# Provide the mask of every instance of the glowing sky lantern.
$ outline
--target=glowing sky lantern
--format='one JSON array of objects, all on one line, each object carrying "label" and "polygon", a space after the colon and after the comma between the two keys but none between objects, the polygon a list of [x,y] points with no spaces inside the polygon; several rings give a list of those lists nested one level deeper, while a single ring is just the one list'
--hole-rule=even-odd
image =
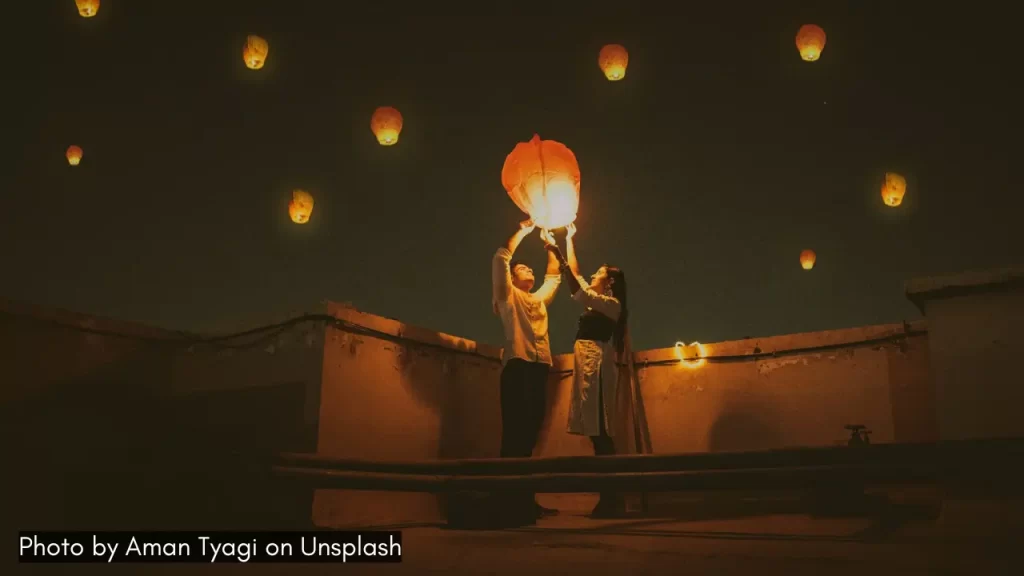
[{"label": "glowing sky lantern", "polygon": [[300,224],[304,224],[309,221],[314,205],[314,200],[311,194],[302,190],[294,190],[292,194],[292,199],[289,204],[289,216],[294,223]]},{"label": "glowing sky lantern", "polygon": [[881,195],[885,204],[891,207],[897,207],[902,203],[906,190],[906,181],[904,177],[896,173],[886,173],[881,191]]},{"label": "glowing sky lantern", "polygon": [[599,66],[609,81],[618,81],[625,77],[628,64],[628,52],[623,46],[615,44],[610,44],[605,46],[600,50],[598,60]]},{"label": "glowing sky lantern", "polygon": [[390,146],[397,143],[403,126],[403,118],[400,112],[396,108],[384,106],[376,109],[371,118],[371,129],[377,139],[379,144],[383,146]]},{"label": "glowing sky lantern", "polygon": [[70,166],[75,166],[79,165],[83,156],[83,151],[79,146],[73,145],[67,149],[66,153],[66,157],[68,162]]},{"label": "glowing sky lantern", "polygon": [[246,65],[249,69],[257,70],[261,69],[264,65],[269,52],[269,43],[264,39],[255,35],[249,35],[243,49],[243,58]]},{"label": "glowing sky lantern", "polygon": [[826,35],[823,29],[818,26],[812,24],[808,24],[801,27],[798,32],[796,38],[796,45],[800,53],[802,59],[809,62],[817,61],[820,57],[826,43]]},{"label": "glowing sky lantern", "polygon": [[808,249],[804,250],[800,253],[800,261],[801,267],[805,270],[810,270],[814,267],[816,260],[816,253],[812,250]]},{"label": "glowing sky lantern", "polygon": [[513,202],[534,221],[539,228],[549,230],[563,227],[575,221],[579,204],[580,170],[575,156],[569,148],[556,141],[540,139],[539,135],[534,135],[529,142],[519,143],[507,157],[502,170],[502,183]]},{"label": "glowing sky lantern", "polygon": [[87,18],[95,16],[99,10],[100,4],[100,0],[75,0],[76,5],[80,16]]}]

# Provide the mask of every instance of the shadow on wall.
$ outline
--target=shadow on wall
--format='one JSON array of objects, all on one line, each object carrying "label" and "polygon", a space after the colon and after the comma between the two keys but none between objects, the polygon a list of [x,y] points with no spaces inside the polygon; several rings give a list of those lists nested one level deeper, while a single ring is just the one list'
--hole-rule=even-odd
[{"label": "shadow on wall", "polygon": [[438,429],[438,441],[437,452],[432,458],[498,457],[500,438],[500,416],[498,384],[501,367],[499,360],[478,354],[471,342],[440,334],[442,342],[458,347],[454,350],[403,344],[384,344],[395,349],[403,388],[415,402],[437,417]]},{"label": "shadow on wall", "polygon": [[[167,396],[174,350],[148,346],[126,354],[85,375],[56,383],[4,405],[6,479],[4,516],[12,529],[135,529],[250,527],[278,525],[299,513],[307,523],[312,493],[283,495],[272,483],[268,473],[271,455],[281,450],[308,451],[315,445],[315,431],[304,425],[303,414],[306,390],[303,384],[256,388],[181,397]],[[280,501],[292,498],[286,507]]]},{"label": "shadow on wall", "polygon": [[712,452],[758,450],[775,449],[782,445],[782,435],[777,413],[770,410],[772,403],[755,403],[747,399],[737,399],[731,395],[724,398],[718,417],[712,424],[708,432],[708,450]]},{"label": "shadow on wall", "polygon": [[271,461],[278,452],[312,452],[316,442],[316,427],[305,423],[306,383],[299,382],[193,394],[168,398],[157,451],[162,456],[151,469],[150,481],[154,488],[171,479],[179,485],[171,492],[165,489],[158,505],[159,513],[165,524],[185,529],[201,526],[208,529],[308,527],[313,491],[278,482],[271,476]]},{"label": "shadow on wall", "polygon": [[384,349],[395,349],[397,367],[402,375],[401,379],[403,386],[415,401],[429,409],[431,413],[440,416],[446,390],[450,384],[451,368],[454,361],[450,358],[451,354],[442,353],[404,344],[386,343]]},{"label": "shadow on wall", "polygon": [[84,527],[129,526],[145,520],[147,496],[144,475],[154,457],[153,448],[158,429],[159,402],[155,398],[154,389],[168,384],[172,353],[153,347],[142,347],[79,377],[54,383],[41,390],[31,391],[6,405],[3,419],[11,429],[4,437],[10,445],[5,454],[13,469],[7,494],[12,500],[13,519],[22,529],[32,526],[48,529]]}]

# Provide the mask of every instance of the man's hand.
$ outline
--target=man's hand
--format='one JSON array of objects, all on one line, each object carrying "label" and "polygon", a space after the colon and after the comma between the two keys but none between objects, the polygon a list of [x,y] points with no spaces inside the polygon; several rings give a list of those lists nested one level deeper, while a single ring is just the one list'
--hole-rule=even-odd
[{"label": "man's hand", "polygon": [[544,229],[540,232],[541,239],[549,246],[557,246],[554,238],[550,230]]},{"label": "man's hand", "polygon": [[571,240],[577,232],[575,225],[572,223],[566,226],[566,240]]},{"label": "man's hand", "polygon": [[509,252],[514,254],[521,241],[533,231],[536,226],[532,219],[523,220],[519,225],[519,229],[511,236],[506,245],[506,248]]}]

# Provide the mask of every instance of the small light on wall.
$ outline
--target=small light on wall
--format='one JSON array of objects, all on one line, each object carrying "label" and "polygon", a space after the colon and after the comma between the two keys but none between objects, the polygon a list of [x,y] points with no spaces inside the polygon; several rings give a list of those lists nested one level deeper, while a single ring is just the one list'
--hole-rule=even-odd
[{"label": "small light on wall", "polygon": [[[696,369],[702,367],[707,363],[705,347],[698,342],[694,342],[689,345],[678,341],[675,345],[676,353],[681,365],[690,369]],[[689,354],[685,353],[684,349],[691,349]]]}]

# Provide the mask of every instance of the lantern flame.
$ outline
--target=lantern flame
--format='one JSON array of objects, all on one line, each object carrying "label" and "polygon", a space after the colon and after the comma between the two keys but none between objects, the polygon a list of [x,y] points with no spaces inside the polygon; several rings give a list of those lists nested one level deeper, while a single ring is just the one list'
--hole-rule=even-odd
[{"label": "lantern flame", "polygon": [[76,6],[81,17],[88,18],[95,16],[99,10],[100,4],[100,0],[75,0]]},{"label": "lantern flame", "polygon": [[542,229],[552,230],[564,227],[576,220],[579,201],[580,173],[577,161],[571,150],[563,144],[550,140],[542,141],[537,134],[529,142],[519,143],[507,157],[502,170],[502,183],[513,202],[532,219],[535,224]]},{"label": "lantern flame", "polygon": [[906,192],[906,181],[904,177],[896,173],[886,173],[884,182],[881,191],[881,195],[885,204],[890,207],[896,207],[901,204]]},{"label": "lantern flame", "polygon": [[628,64],[628,52],[623,46],[616,44],[610,44],[605,46],[600,50],[598,61],[599,66],[609,81],[618,81],[625,77]]},{"label": "lantern flame", "polygon": [[826,35],[823,29],[818,26],[812,24],[808,24],[801,27],[798,32],[796,38],[796,45],[800,53],[801,57],[804,61],[813,62],[819,59],[826,43]]},{"label": "lantern flame", "polygon": [[304,224],[309,221],[314,205],[314,200],[311,194],[302,190],[294,190],[292,194],[292,199],[289,205],[289,214],[292,221],[298,224]]},{"label": "lantern flame", "polygon": [[[703,345],[698,342],[694,342],[687,346],[684,342],[676,342],[675,347],[676,354],[679,359],[682,366],[691,369],[696,369],[704,366],[707,362],[706,350]],[[684,354],[684,349],[690,348],[692,352],[697,354],[688,356]]]},{"label": "lantern flame", "polygon": [[83,155],[82,149],[78,146],[72,145],[67,149],[66,153],[66,157],[68,162],[70,166],[75,166],[79,165]]},{"label": "lantern flame", "polygon": [[264,39],[255,35],[249,35],[243,49],[243,58],[247,67],[253,70],[259,70],[264,66],[269,52],[269,43]]},{"label": "lantern flame", "polygon": [[810,270],[814,267],[816,260],[816,253],[812,250],[808,249],[802,251],[800,255],[800,264],[804,270]]},{"label": "lantern flame", "polygon": [[377,139],[379,144],[383,146],[391,146],[395,144],[399,141],[399,136],[403,126],[403,118],[400,112],[396,108],[384,106],[376,109],[371,118],[371,129]]}]

